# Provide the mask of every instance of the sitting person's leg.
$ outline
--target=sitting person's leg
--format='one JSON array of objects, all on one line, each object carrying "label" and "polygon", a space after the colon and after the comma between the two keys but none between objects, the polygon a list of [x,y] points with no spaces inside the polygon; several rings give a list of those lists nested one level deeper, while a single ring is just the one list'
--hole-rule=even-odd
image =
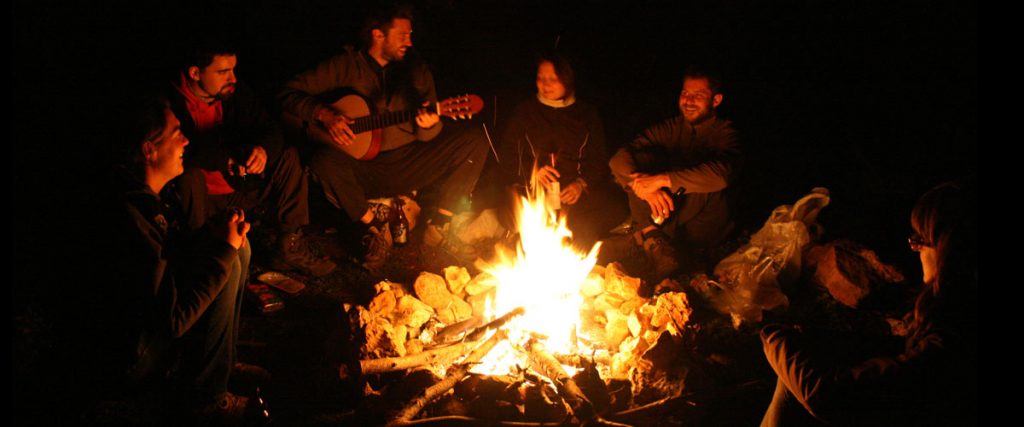
[{"label": "sitting person's leg", "polygon": [[257,203],[264,206],[275,215],[279,233],[276,253],[272,258],[271,267],[280,270],[297,269],[316,276],[325,276],[335,269],[336,265],[328,259],[314,256],[301,238],[301,227],[309,224],[309,204],[307,176],[300,162],[297,150],[289,146],[284,150],[276,163],[270,166],[268,181],[264,187],[260,190]]}]

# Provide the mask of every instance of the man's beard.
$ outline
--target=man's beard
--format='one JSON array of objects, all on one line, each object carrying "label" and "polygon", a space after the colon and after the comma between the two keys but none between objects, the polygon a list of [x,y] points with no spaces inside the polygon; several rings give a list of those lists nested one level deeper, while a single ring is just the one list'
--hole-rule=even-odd
[{"label": "man's beard", "polygon": [[[209,94],[211,99],[215,101],[221,101],[225,100],[229,98],[233,95],[235,88],[236,84],[228,84],[221,88],[221,90],[214,94],[209,91],[205,86],[201,79],[197,82],[200,89]],[[224,93],[227,91],[229,93]]]},{"label": "man's beard", "polygon": [[681,114],[686,122],[692,125],[696,125],[704,122],[714,116],[713,109],[709,109],[702,112],[696,117],[692,120],[688,118],[686,114]]},{"label": "man's beard", "polygon": [[226,86],[214,96],[214,99],[223,101],[228,99],[233,96],[236,89],[234,83]]}]

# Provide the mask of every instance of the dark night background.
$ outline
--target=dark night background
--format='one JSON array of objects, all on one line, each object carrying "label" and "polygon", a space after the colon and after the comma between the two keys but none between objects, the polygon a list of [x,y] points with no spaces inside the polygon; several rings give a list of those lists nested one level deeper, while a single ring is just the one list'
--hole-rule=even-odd
[{"label": "dark night background", "polygon": [[[905,267],[908,277],[921,277],[914,254],[906,250],[910,210],[919,195],[942,180],[976,177],[978,162],[978,16],[974,3],[942,1],[773,1],[580,2],[426,0],[417,2],[413,37],[416,51],[431,65],[441,98],[464,92],[479,93],[489,105],[482,119],[493,137],[516,102],[535,93],[533,53],[557,44],[574,62],[579,97],[600,107],[612,151],[645,127],[675,114],[682,70],[689,64],[707,64],[719,70],[725,81],[725,99],[719,111],[740,130],[747,159],[741,186],[745,196],[737,214],[740,226],[755,232],[776,205],[792,203],[817,185],[830,189],[833,203],[820,216],[828,240],[847,237],[875,249],[883,260]],[[14,315],[30,307],[56,317],[69,304],[56,304],[68,288],[105,281],[79,272],[97,273],[81,255],[103,250],[103,232],[93,229],[103,211],[95,202],[111,136],[108,107],[131,94],[163,85],[175,55],[186,36],[214,28],[232,34],[241,46],[237,73],[269,101],[283,81],[355,41],[361,2],[326,1],[214,0],[191,2],[69,2],[48,0],[13,4],[14,55],[11,65],[15,130],[11,160],[14,195]]]}]

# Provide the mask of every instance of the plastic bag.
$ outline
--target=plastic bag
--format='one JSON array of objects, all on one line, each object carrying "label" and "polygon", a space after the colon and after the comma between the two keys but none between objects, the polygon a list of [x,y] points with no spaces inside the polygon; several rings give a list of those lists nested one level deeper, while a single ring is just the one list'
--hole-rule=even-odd
[{"label": "plastic bag", "polygon": [[799,276],[801,265],[801,253],[807,244],[821,235],[821,227],[815,222],[819,211],[830,203],[829,192],[826,188],[818,187],[792,205],[783,205],[774,209],[764,226],[752,236],[749,243],[740,248],[717,264],[714,270],[719,290],[711,299],[714,307],[723,314],[727,313],[732,316],[733,326],[738,328],[742,322],[761,322],[762,311],[788,305],[788,298],[781,292],[780,283],[790,282]]}]

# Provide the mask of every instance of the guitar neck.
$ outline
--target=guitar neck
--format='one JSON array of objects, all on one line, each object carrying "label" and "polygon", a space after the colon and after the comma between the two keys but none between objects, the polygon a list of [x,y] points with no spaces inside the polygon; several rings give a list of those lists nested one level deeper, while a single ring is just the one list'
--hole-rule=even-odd
[{"label": "guitar neck", "polygon": [[[419,109],[391,112],[375,115],[367,116],[356,119],[354,124],[350,125],[353,132],[358,133],[379,129],[412,121],[418,113]],[[424,108],[432,110],[437,110],[437,104],[433,103]]]}]

